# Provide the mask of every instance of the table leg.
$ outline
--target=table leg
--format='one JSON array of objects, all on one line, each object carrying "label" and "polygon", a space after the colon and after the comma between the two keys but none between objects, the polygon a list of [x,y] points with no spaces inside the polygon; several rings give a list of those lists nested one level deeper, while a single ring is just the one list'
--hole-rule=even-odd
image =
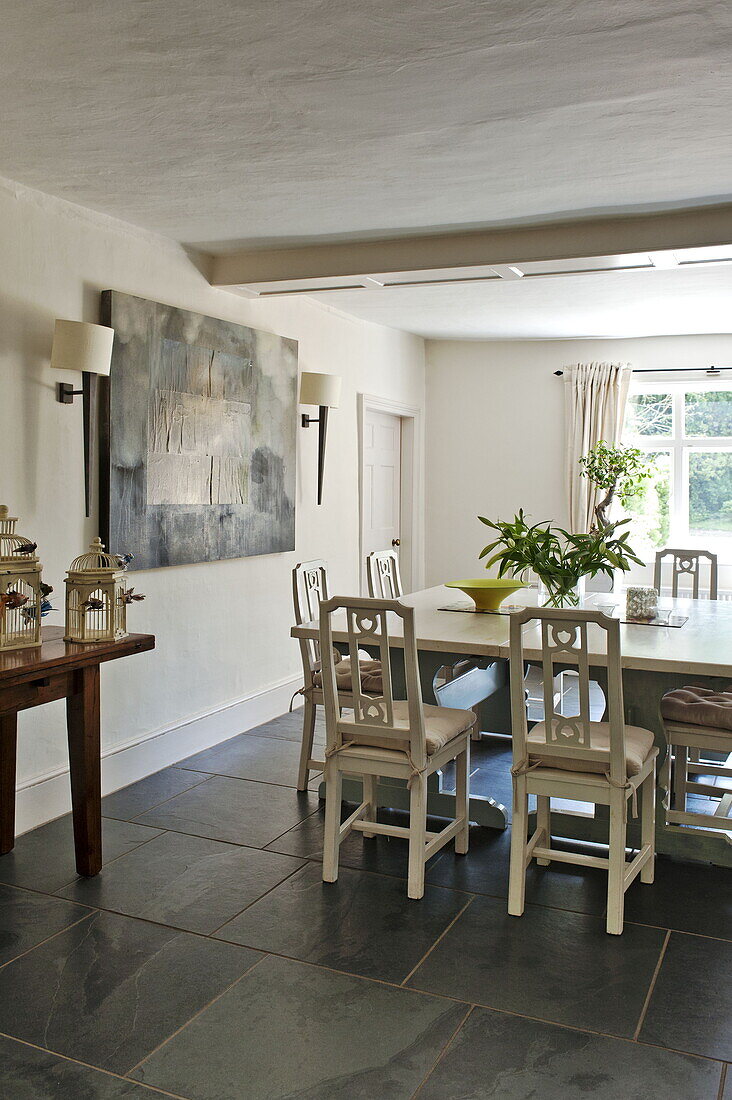
[{"label": "table leg", "polygon": [[102,866],[101,817],[100,703],[100,678],[99,665],[92,665],[74,672],[73,691],[67,699],[67,719],[76,867],[78,874],[88,877],[98,874]]},{"label": "table leg", "polygon": [[17,753],[17,714],[0,717],[0,854],[5,854],[12,850],[15,840],[16,759]]}]

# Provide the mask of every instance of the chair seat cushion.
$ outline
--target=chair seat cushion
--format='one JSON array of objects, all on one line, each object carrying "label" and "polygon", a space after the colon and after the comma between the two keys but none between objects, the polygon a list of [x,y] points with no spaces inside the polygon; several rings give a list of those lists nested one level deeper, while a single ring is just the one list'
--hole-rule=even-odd
[{"label": "chair seat cushion", "polygon": [[[424,704],[426,747],[427,755],[431,756],[438,752],[449,742],[459,735],[471,729],[475,721],[475,714],[471,711]],[[381,738],[377,735],[364,735],[362,740],[361,735],[355,734],[352,739],[370,747],[404,752],[410,747],[407,737],[403,742],[390,738]],[[404,701],[395,701],[393,714],[394,728],[408,731],[409,727],[408,702]]]},{"label": "chair seat cushion", "polygon": [[717,692],[701,686],[689,686],[674,690],[664,695],[661,702],[661,714],[663,718],[674,722],[715,728],[732,731],[732,692]]},{"label": "chair seat cushion", "polygon": [[[380,694],[382,690],[382,669],[381,662],[365,657],[359,657],[359,666],[362,691],[371,694]],[[336,683],[338,691],[351,692],[353,687],[351,671],[351,660],[347,657],[343,657],[339,654],[341,658],[336,664]],[[316,687],[322,688],[322,671],[316,671],[313,675],[313,682]]]},{"label": "chair seat cushion", "polygon": [[[609,770],[610,762],[610,725],[605,722],[590,722],[591,747],[593,751],[601,751],[607,753],[607,761],[588,760],[577,757],[542,757],[539,750],[541,745],[546,743],[545,723],[540,722],[528,733],[527,746],[530,756],[530,764],[538,763],[540,767],[552,768],[558,770],[599,774],[603,774]],[[653,733],[646,729],[626,724],[625,733],[626,772],[629,777],[639,774],[654,745]]]}]

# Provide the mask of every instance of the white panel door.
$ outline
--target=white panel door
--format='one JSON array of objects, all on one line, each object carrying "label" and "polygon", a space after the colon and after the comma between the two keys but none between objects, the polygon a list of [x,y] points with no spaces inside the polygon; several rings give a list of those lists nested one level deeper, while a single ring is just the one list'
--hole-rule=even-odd
[{"label": "white panel door", "polygon": [[364,420],[363,457],[363,552],[365,557],[374,551],[397,548],[400,537],[401,493],[401,419],[394,415],[367,409]]}]

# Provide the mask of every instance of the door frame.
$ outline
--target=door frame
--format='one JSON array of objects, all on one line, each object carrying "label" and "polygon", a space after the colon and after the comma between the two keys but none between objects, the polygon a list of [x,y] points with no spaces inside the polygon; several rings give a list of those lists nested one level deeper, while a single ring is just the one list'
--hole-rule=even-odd
[{"label": "door frame", "polygon": [[423,583],[421,563],[422,499],[422,411],[419,407],[365,393],[358,393],[358,481],[359,503],[359,575],[363,593],[366,594],[364,532],[365,528],[364,473],[364,452],[365,420],[367,412],[382,412],[399,417],[401,422],[400,547],[400,569],[405,591],[416,591]]}]

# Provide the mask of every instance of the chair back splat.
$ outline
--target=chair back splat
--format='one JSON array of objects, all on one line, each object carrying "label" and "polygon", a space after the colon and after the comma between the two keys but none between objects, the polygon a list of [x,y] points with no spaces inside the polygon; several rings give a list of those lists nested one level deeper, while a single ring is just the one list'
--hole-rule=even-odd
[{"label": "chair back splat", "polygon": [[718,597],[718,562],[717,555],[709,551],[665,548],[655,554],[654,586],[660,593],[662,582],[662,569],[666,559],[671,558],[671,594],[673,598],[679,597],[679,579],[685,576],[692,579],[692,599],[700,599],[700,582],[702,558],[709,562],[709,577],[708,598],[716,601]]},{"label": "chair back splat", "polygon": [[395,600],[403,595],[398,556],[394,550],[374,551],[366,559],[369,596],[375,598]]},{"label": "chair back splat", "polygon": [[[624,714],[621,670],[619,621],[600,612],[543,608],[525,608],[510,616],[510,661],[512,724],[515,766],[527,762],[531,752],[540,754],[548,764],[555,757],[559,766],[571,758],[579,771],[583,762],[593,765],[588,770],[597,771],[597,764],[605,763],[612,783],[625,784],[627,778],[624,736]],[[527,743],[528,731],[524,676],[525,649],[528,641],[533,649],[541,649],[543,680],[545,744]],[[593,746],[590,712],[589,640],[594,654],[599,652],[608,672],[607,705],[609,728],[609,749]],[[557,674],[566,667],[576,669],[578,674],[579,713],[571,716],[561,713],[553,686]],[[529,622],[533,627],[527,635],[525,628]]]},{"label": "chair back splat", "polygon": [[[292,573],[293,587],[293,599],[296,624],[301,625],[308,622],[317,622],[319,618],[319,610],[321,602],[328,599],[328,582],[326,561],[319,559],[297,564]],[[307,682],[311,684],[313,673],[319,668],[320,658],[318,642],[312,639],[300,639],[300,646],[303,663],[303,671]]]}]

